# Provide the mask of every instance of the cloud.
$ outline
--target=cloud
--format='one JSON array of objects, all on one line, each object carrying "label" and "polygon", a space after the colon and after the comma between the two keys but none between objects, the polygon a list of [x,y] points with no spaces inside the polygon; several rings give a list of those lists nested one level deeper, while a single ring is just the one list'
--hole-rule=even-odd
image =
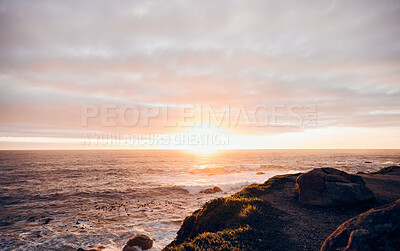
[{"label": "cloud", "polygon": [[[13,134],[13,125],[44,126],[65,129],[65,136],[74,135],[67,130],[79,130],[80,106],[90,104],[147,105],[160,103],[175,106],[190,104],[207,104],[222,109],[228,105],[254,108],[258,105],[299,105],[314,104],[318,106],[319,123],[321,127],[339,126],[346,127],[400,127],[400,26],[400,3],[396,1],[289,1],[168,1],[96,1],[1,1],[0,6],[0,106],[2,134]],[[250,134],[268,134],[275,130],[260,128],[249,130]],[[63,108],[70,108],[70,114],[60,113]],[[279,129],[278,133],[294,129]],[[155,131],[162,131],[161,127],[155,126]]]}]

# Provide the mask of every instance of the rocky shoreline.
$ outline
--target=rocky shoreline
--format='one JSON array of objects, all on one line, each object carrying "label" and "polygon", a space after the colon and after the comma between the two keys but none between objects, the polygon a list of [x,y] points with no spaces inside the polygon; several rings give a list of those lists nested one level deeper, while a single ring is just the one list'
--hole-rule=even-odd
[{"label": "rocky shoreline", "polygon": [[[312,174],[297,174],[276,176],[259,185],[248,186],[232,196],[225,198],[218,198],[208,202],[201,208],[185,219],[174,241],[163,250],[337,250],[374,250],[381,248],[385,250],[397,250],[400,246],[400,212],[400,167],[395,166],[386,168],[374,173],[360,173],[356,175],[352,175],[330,168],[314,169]],[[368,222],[360,222],[360,218]],[[373,238],[373,242],[365,240]],[[382,215],[377,218],[373,215]]]}]

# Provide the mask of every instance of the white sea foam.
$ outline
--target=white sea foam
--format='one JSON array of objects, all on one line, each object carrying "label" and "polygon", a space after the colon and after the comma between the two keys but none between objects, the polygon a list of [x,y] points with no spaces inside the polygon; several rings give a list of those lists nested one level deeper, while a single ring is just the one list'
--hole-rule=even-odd
[{"label": "white sea foam", "polygon": [[[221,188],[222,191],[228,193],[237,190],[253,183],[249,182],[236,182],[238,183],[224,184],[204,185],[181,185],[176,187],[178,187],[186,190],[191,194],[197,194],[207,189],[212,188],[216,186],[220,188]],[[219,193],[217,194],[222,194],[220,193]]]},{"label": "white sea foam", "polygon": [[269,178],[278,174],[274,173],[267,173],[260,175],[249,173],[250,174],[243,175],[243,174],[238,177],[238,175],[230,175],[221,179],[224,181],[219,180],[220,177],[214,177],[210,179],[206,180],[198,180],[189,182],[190,184],[197,183],[197,185],[184,185],[186,184],[177,185],[177,187],[187,190],[191,194],[197,194],[209,188],[212,188],[216,186],[220,188],[223,191],[220,193],[216,193],[218,194],[235,192],[246,186],[253,184],[257,184],[261,183],[265,181]]}]

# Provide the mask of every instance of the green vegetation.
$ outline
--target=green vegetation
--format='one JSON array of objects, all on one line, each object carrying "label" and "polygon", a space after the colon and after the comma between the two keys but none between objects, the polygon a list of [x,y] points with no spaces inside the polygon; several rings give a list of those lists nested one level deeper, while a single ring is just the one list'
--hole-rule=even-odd
[{"label": "green vegetation", "polygon": [[281,249],[285,250],[290,246],[290,242],[282,231],[282,227],[286,224],[281,216],[286,213],[275,208],[269,203],[257,197],[268,192],[269,189],[278,189],[282,186],[284,182],[293,182],[293,178],[287,176],[273,177],[263,184],[250,186],[243,189],[233,196],[226,198],[217,198],[206,203],[203,208],[196,211],[190,216],[185,219],[180,230],[179,229],[177,239],[165,248],[165,250],[262,250]]},{"label": "green vegetation", "polygon": [[242,198],[250,198],[259,197],[266,194],[278,189],[281,189],[286,182],[291,182],[295,183],[295,178],[299,175],[297,174],[290,174],[288,175],[281,175],[272,177],[262,184],[258,185],[251,185],[244,188],[233,196],[233,197]]},{"label": "green vegetation", "polygon": [[248,227],[231,230],[230,229],[214,233],[208,232],[201,234],[192,240],[184,242],[182,244],[175,246],[168,246],[165,250],[193,251],[196,250],[232,250],[236,251],[243,250],[271,250],[263,241],[264,235],[261,231],[256,231]]}]

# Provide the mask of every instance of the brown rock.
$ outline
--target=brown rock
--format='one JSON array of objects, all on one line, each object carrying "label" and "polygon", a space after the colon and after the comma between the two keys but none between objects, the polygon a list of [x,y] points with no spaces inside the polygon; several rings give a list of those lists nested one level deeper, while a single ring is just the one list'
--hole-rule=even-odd
[{"label": "brown rock", "polygon": [[309,172],[299,176],[296,181],[298,184],[307,187],[312,188],[312,190],[318,191],[320,192],[325,189],[325,182],[324,178],[325,174],[318,169],[314,169],[310,171]]},{"label": "brown rock", "polygon": [[325,181],[338,182],[347,183],[351,183],[351,181],[349,177],[345,176],[343,176],[335,174],[327,174],[325,177]]},{"label": "brown rock", "polygon": [[215,186],[215,187],[207,189],[201,191],[201,193],[211,194],[219,192],[223,192],[222,191],[219,187]]},{"label": "brown rock", "polygon": [[153,244],[154,241],[149,237],[147,235],[141,234],[137,234],[137,235],[130,239],[127,243],[123,249],[123,251],[136,251],[138,250],[134,247],[139,247],[143,250],[146,250],[152,248]]},{"label": "brown rock", "polygon": [[221,190],[220,188],[216,186],[213,188],[214,192],[218,193],[216,192],[222,192],[222,188]]},{"label": "brown rock", "polygon": [[296,181],[297,183],[299,194],[299,203],[320,206],[326,207],[348,205],[363,201],[371,200],[374,199],[374,193],[364,185],[365,183],[361,176],[349,174],[339,170],[331,168],[317,168],[299,176]]},{"label": "brown rock", "polygon": [[138,250],[140,249],[135,246],[131,247],[127,245],[126,244],[122,250],[123,251],[140,251]]},{"label": "brown rock", "polygon": [[342,250],[342,251],[351,250],[363,250],[367,251],[380,250],[399,250],[400,246],[400,198],[399,200],[384,206],[372,209],[353,218],[347,221],[341,225],[326,239],[321,248],[321,251]]},{"label": "brown rock", "polygon": [[200,192],[203,193],[209,194],[216,193],[212,190],[214,189],[206,189]]},{"label": "brown rock", "polygon": [[256,175],[262,175],[266,173],[263,172],[257,172]]}]

